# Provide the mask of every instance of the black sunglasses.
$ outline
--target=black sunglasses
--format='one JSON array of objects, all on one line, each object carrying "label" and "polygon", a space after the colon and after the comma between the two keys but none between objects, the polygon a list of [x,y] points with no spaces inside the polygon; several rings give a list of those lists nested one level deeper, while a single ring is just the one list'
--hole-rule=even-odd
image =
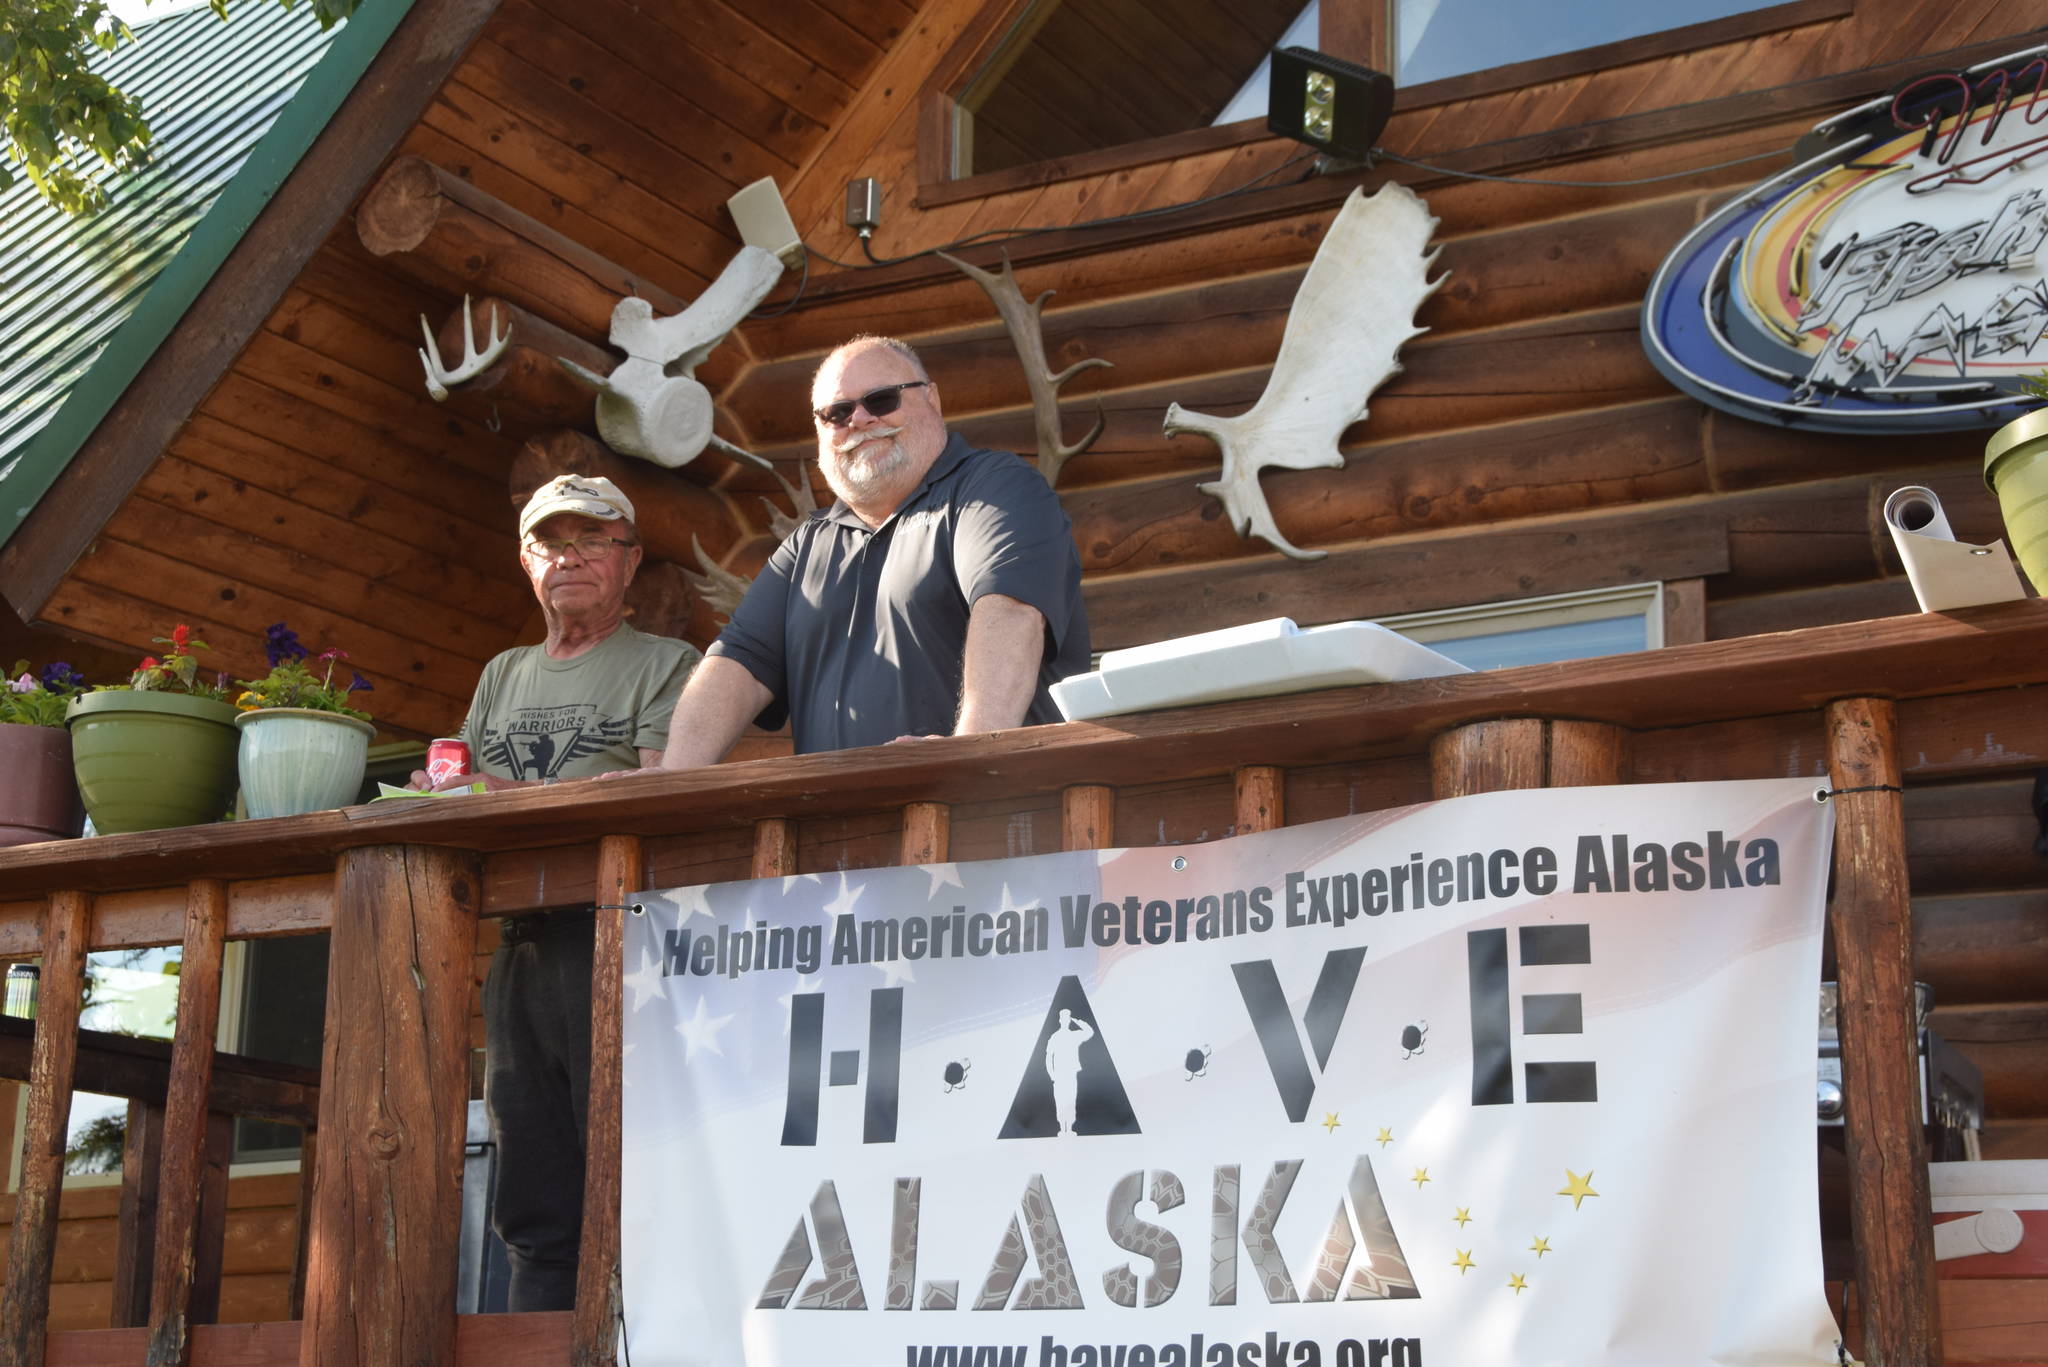
[{"label": "black sunglasses", "polygon": [[873,417],[882,418],[896,412],[902,404],[902,391],[927,386],[929,381],[920,380],[875,388],[855,398],[839,400],[814,410],[814,416],[820,422],[835,428],[845,427],[851,421],[856,408],[863,409]]}]

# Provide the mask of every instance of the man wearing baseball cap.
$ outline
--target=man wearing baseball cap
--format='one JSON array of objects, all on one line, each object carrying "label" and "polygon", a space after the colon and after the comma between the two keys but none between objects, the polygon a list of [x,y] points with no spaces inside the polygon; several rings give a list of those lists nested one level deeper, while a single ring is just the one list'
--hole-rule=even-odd
[{"label": "man wearing baseball cap", "polygon": [[[492,790],[590,777],[659,763],[676,698],[701,655],[684,642],[639,632],[626,623],[625,593],[643,557],[631,502],[610,479],[572,475],[557,477],[534,492],[520,516],[520,560],[546,620],[546,641],[501,652],[485,668],[459,736],[470,746],[476,771],[444,779],[440,790],[483,782]],[[573,1305],[581,1213],[588,1074],[593,915],[587,906],[505,919],[483,994],[488,1049],[485,1100],[498,1150],[493,1221],[506,1244],[512,1271],[508,1308],[514,1311],[569,1309]],[[412,786],[429,788],[427,774],[418,772]]]}]

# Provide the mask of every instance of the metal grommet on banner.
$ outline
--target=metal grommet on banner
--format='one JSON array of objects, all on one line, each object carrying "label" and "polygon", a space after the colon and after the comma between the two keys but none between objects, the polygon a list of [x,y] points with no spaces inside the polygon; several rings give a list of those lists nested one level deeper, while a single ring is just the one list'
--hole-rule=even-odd
[{"label": "metal grommet on banner", "polygon": [[1841,788],[1822,787],[1816,790],[1814,797],[1817,803],[1825,803],[1832,797],[1848,794],[1864,792],[1887,792],[1903,794],[1904,790],[1901,786],[1886,784],[1874,784]]},{"label": "metal grommet on banner", "polygon": [[1174,871],[1184,871],[1187,866],[1187,860],[1181,856],[1175,856],[1171,862],[1171,866]]},{"label": "metal grommet on banner", "polygon": [[645,907],[643,903],[636,902],[631,904],[595,904],[594,910],[613,910],[629,912],[635,915],[645,915]]}]

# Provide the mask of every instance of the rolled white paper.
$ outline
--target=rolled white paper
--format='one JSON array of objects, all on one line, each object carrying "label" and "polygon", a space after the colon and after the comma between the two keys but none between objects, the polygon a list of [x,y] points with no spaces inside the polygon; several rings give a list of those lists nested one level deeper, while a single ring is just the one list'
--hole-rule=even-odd
[{"label": "rolled white paper", "polygon": [[1984,1254],[2003,1254],[2015,1250],[2024,1238],[2024,1224],[2016,1213],[2004,1209],[1987,1209],[1964,1219],[1937,1224],[1933,1229],[1936,1261]]},{"label": "rolled white paper", "polygon": [[1956,541],[1936,494],[1926,487],[1910,486],[1893,491],[1884,504],[1884,517],[1923,613],[2019,599],[2027,596],[2002,540],[1981,546]]}]

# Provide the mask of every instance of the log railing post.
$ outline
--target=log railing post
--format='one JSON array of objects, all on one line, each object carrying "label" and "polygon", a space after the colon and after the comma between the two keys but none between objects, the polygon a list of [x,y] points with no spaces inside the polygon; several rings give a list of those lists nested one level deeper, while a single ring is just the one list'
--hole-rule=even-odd
[{"label": "log railing post", "polygon": [[583,1208],[571,1350],[572,1367],[611,1367],[615,1360],[620,1310],[619,1262],[622,1119],[622,1013],[623,925],[630,894],[644,889],[644,854],[640,838],[614,835],[600,840],[591,990],[590,1075],[587,1108]]},{"label": "log railing post", "polygon": [[147,1101],[129,1100],[124,1134],[112,1304],[109,1322],[111,1327],[147,1326],[150,1316],[152,1265],[156,1237],[161,1162],[165,1124],[165,1107]]},{"label": "log railing post", "polygon": [[787,818],[761,818],[754,823],[754,840],[751,863],[752,878],[787,877],[795,875],[797,871],[795,823]]},{"label": "log railing post", "polygon": [[1430,751],[1433,791],[1439,799],[1496,791],[1550,787],[1602,785],[1625,782],[1628,777],[1628,736],[1624,728],[1597,723],[1520,718],[1484,721],[1450,729],[1433,738]]},{"label": "log railing post", "polygon": [[21,1152],[21,1169],[4,1294],[0,1296],[0,1367],[42,1367],[47,1336],[49,1297],[70,1100],[76,1061],[91,900],[82,892],[52,893],[47,905],[42,935],[41,985],[31,1058],[30,1087]]},{"label": "log railing post", "polygon": [[1069,850],[1109,848],[1114,837],[1114,788],[1102,785],[1076,785],[1065,789],[1062,794],[1062,849]]},{"label": "log railing post", "polygon": [[930,802],[914,802],[905,805],[899,860],[899,865],[908,866],[942,863],[948,859],[950,843],[950,807],[946,804]]},{"label": "log railing post", "polygon": [[1276,766],[1247,766],[1236,771],[1233,777],[1235,808],[1234,834],[1246,834],[1272,830],[1284,826],[1284,770]]},{"label": "log railing post", "polygon": [[478,857],[468,852],[415,846],[371,846],[344,851],[337,864],[318,1126],[322,1143],[312,1207],[301,1362],[325,1367],[360,1367],[388,1363],[445,1363],[454,1361],[456,1276],[468,1069],[468,1012],[480,885]]},{"label": "log railing post", "polygon": [[164,1124],[165,1137],[157,1188],[160,1205],[152,1266],[149,1367],[180,1367],[188,1360],[194,1274],[198,1259],[199,1209],[207,1155],[208,1097],[211,1085],[219,1011],[227,908],[226,886],[218,879],[199,879],[188,887],[174,1033]]},{"label": "log railing post", "polygon": [[1942,1362],[1926,1144],[1923,1135],[1912,965],[1912,930],[1904,842],[1902,779],[1893,704],[1880,699],[1845,699],[1827,707],[1831,781],[1838,794],[1834,893],[1830,912],[1837,958],[1839,1021],[1855,1264],[1865,1357],[1876,1367],[1921,1367]]}]

